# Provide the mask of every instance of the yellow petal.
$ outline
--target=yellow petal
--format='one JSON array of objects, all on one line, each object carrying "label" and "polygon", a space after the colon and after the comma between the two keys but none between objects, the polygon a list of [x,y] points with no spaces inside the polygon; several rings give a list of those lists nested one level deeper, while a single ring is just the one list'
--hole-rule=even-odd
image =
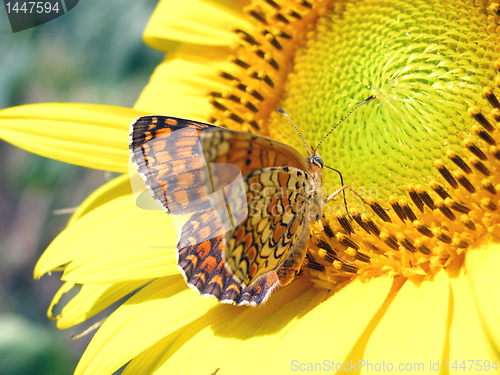
[{"label": "yellow petal", "polygon": [[[352,361],[364,360],[364,366],[360,369],[369,372],[383,372],[384,361],[389,366],[393,365],[393,370],[386,367],[386,371],[406,371],[405,364],[412,366],[412,371],[421,371],[428,370],[431,363],[441,360],[445,339],[448,315],[450,288],[448,278],[445,272],[441,271],[431,281],[425,281],[418,285],[409,280],[405,283],[392,302],[389,303],[374,318],[370,326],[360,338],[358,343],[345,362]],[[374,367],[369,367],[370,363]],[[404,368],[399,368],[400,364]]]},{"label": "yellow petal", "polygon": [[128,131],[131,120],[145,113],[127,108],[101,105],[54,103],[45,103],[20,106],[0,110],[0,138],[28,151],[47,157],[69,163],[91,168],[120,172],[127,172],[128,146]]},{"label": "yellow petal", "polygon": [[[185,327],[165,337],[135,357],[127,366],[121,374],[124,375],[169,374],[173,374],[174,370],[168,361],[178,347],[182,345],[185,340],[190,338],[191,335],[199,332],[211,325],[215,321],[222,322],[226,321],[228,322],[237,317],[243,311],[239,308],[236,309],[232,306],[219,304],[211,309],[199,319],[195,320]],[[208,344],[199,343],[198,349],[202,351],[204,346]],[[184,374],[184,368],[183,368],[177,373]],[[211,373],[215,371],[214,369],[207,373]],[[212,346],[211,341],[208,345]]]},{"label": "yellow petal", "polygon": [[68,222],[68,226],[94,209],[118,197],[125,195],[129,195],[132,193],[129,175],[127,173],[108,182],[96,190],[83,201]]},{"label": "yellow petal", "polygon": [[[132,235],[128,235],[123,241],[118,242],[116,246],[101,247],[99,252],[92,252],[87,255],[78,257],[67,266],[61,279],[81,283],[99,283],[118,282],[130,280],[138,280],[179,274],[175,253],[177,237],[173,224],[168,225],[167,221],[161,220],[160,226],[141,227],[145,234],[149,230],[156,230],[163,231],[160,238],[166,244],[161,244],[158,240],[151,245],[151,239],[142,244],[141,237],[132,243],[126,243],[132,240]],[[136,231],[133,235],[137,236],[139,232]]]},{"label": "yellow petal", "polygon": [[238,28],[244,30],[252,30],[253,26],[248,22],[248,18],[243,11],[243,7],[248,1],[219,1],[185,0],[181,2],[174,0],[164,0],[159,3],[146,28],[143,38],[146,44],[155,49],[166,52],[172,47],[171,41],[212,46],[229,46],[235,41],[235,35],[231,30]]},{"label": "yellow petal", "polygon": [[80,323],[100,312],[115,302],[151,281],[152,280],[139,280],[135,281],[107,284],[88,284],[82,285],[81,289],[76,296],[71,299],[64,307],[61,312],[57,317],[57,327],[60,329],[65,329]]},{"label": "yellow petal", "polygon": [[489,242],[483,244],[477,249],[470,249],[466,255],[466,271],[482,324],[493,351],[496,353],[496,357],[500,359],[500,274],[498,270],[500,269],[500,245],[497,243]]},{"label": "yellow petal", "polygon": [[[265,371],[262,366],[268,357],[273,357],[273,350],[289,329],[293,329],[294,325],[301,316],[312,310],[325,298],[326,290],[312,288],[311,282],[303,278],[276,292],[263,307],[253,308],[218,305],[200,319],[194,321],[174,338],[167,338],[157,346],[140,355],[137,363],[133,360],[126,374],[211,374],[218,368],[224,369],[225,374],[249,374],[274,373]],[[147,361],[155,363],[154,368],[142,371],[139,366]],[[251,356],[250,364],[246,356]]]},{"label": "yellow petal", "polygon": [[175,248],[177,237],[172,219],[162,211],[149,211],[137,207],[132,195],[127,195],[116,199],[95,209],[81,218],[68,227],[54,240],[41,257],[35,268],[35,277],[39,277],[45,273],[73,261],[68,270],[66,278],[76,282],[108,283],[112,281],[125,281],[133,279],[151,278],[178,272],[175,263]]},{"label": "yellow petal", "polygon": [[56,318],[53,314],[53,309],[59,302],[61,298],[64,294],[68,292],[74,287],[75,287],[75,283],[69,282],[65,282],[59,289],[54,296],[48,309],[47,315],[49,319],[53,319]]},{"label": "yellow petal", "polygon": [[173,332],[184,327],[207,312],[216,302],[211,299],[200,298],[194,291],[188,290],[181,276],[172,276],[158,279],[145,287],[116,310],[105,322],[95,335],[81,359],[74,375],[87,374],[97,375],[113,373],[126,363],[149,347]]},{"label": "yellow petal", "polygon": [[[279,343],[274,351],[264,364],[263,368],[270,373],[292,373],[304,368],[302,364],[328,361],[341,362],[346,357],[381,307],[391,294],[391,290],[400,288],[400,281],[393,285],[393,279],[389,277],[380,277],[363,284],[358,278],[301,318],[289,331]],[[331,362],[326,364],[332,372]]]},{"label": "yellow petal", "polygon": [[222,69],[228,70],[233,69],[226,60],[230,50],[223,47],[210,47],[183,45],[177,49],[169,53],[161,64],[157,67],[148,84],[141,94],[135,106],[136,109],[154,114],[160,114],[205,121],[211,108],[206,95],[212,91],[219,91],[224,92],[227,86],[217,74]]},{"label": "yellow petal", "polygon": [[460,364],[465,360],[467,370],[473,364],[472,370],[476,370],[485,365],[484,361],[489,359],[490,363],[497,359],[489,349],[487,337],[483,328],[480,317],[477,310],[469,282],[463,268],[458,276],[450,278],[450,282],[452,289],[452,311],[449,318],[450,332],[444,348],[442,366],[446,367],[446,361],[449,361],[450,366],[456,361]]}]

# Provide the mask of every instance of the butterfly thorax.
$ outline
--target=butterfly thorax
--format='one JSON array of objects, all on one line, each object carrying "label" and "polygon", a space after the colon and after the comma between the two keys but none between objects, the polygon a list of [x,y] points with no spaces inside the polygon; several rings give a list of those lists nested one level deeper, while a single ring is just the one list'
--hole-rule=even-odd
[{"label": "butterfly thorax", "polygon": [[326,198],[325,192],[323,191],[322,184],[322,171],[324,166],[323,161],[315,151],[314,153],[307,158],[311,172],[312,178],[307,195],[308,204],[307,206],[308,212],[308,216],[310,221],[314,222],[318,220],[323,216],[323,209]]}]

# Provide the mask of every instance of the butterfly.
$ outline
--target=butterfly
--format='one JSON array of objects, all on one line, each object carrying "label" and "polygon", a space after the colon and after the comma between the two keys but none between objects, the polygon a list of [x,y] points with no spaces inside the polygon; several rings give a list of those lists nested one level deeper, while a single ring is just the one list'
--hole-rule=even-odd
[{"label": "butterfly", "polygon": [[[143,116],[134,120],[130,126],[129,149],[133,163],[156,201],[168,213],[175,215],[189,215],[178,234],[176,249],[178,266],[188,285],[205,297],[213,297],[224,303],[254,306],[264,303],[277,288],[289,284],[299,271],[306,255],[310,224],[322,219],[324,204],[350,186],[344,185],[328,198],[322,188],[322,172],[324,164],[317,150],[321,143],[340,123],[335,126],[311,153],[295,125],[288,118],[306,145],[308,157],[303,156],[293,148],[283,143],[251,133],[236,131],[206,123],[168,116]],[[376,98],[372,96],[355,107],[342,121],[359,106]]]}]

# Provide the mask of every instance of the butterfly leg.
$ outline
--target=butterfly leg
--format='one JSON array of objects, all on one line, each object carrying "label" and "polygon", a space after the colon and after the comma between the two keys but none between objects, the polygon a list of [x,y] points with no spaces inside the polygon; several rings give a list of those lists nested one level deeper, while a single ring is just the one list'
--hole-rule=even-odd
[{"label": "butterfly leg", "polygon": [[[333,199],[342,192],[346,189],[350,190],[365,204],[369,206],[385,221],[390,221],[389,216],[383,211],[389,211],[390,209],[382,207],[373,199],[371,198],[367,200],[365,199],[357,192],[351,187],[347,185],[343,185],[342,187],[332,194],[326,199],[325,203],[327,203]],[[352,221],[352,218],[348,210],[345,196],[344,192],[344,202],[346,207],[346,211],[348,216]]]},{"label": "butterfly leg", "polygon": [[368,205],[370,205],[362,196],[351,187],[348,185],[343,185],[342,187],[329,196],[326,200],[326,202],[328,202],[332,200],[342,192],[346,189],[348,189],[352,191],[362,202]]}]

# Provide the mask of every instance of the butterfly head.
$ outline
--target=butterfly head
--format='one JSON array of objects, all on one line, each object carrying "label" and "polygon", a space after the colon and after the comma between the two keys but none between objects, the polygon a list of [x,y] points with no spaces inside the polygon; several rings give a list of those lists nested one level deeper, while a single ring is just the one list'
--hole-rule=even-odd
[{"label": "butterfly head", "polygon": [[319,156],[317,152],[314,152],[312,155],[307,158],[308,161],[310,165],[321,169],[324,167],[324,163],[322,158]]}]

